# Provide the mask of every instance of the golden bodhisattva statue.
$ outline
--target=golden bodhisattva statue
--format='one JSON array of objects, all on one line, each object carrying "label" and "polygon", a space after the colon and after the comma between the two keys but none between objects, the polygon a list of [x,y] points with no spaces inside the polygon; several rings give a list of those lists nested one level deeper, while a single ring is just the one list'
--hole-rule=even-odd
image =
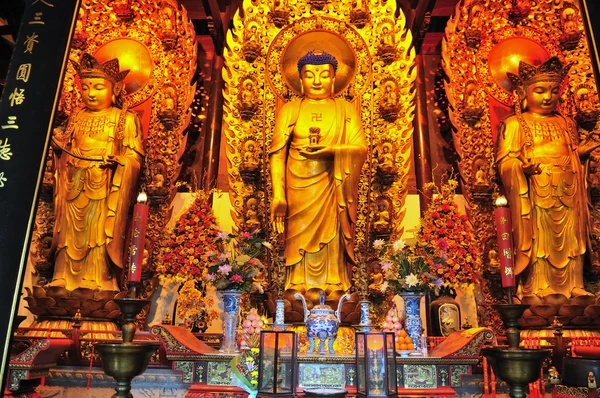
[{"label": "golden bodhisattva statue", "polygon": [[578,142],[577,130],[574,121],[556,112],[560,97],[560,86],[570,66],[563,66],[558,58],[553,57],[537,67],[521,61],[518,75],[508,73],[509,78],[517,87],[516,92],[520,98],[516,101],[515,114],[505,119],[501,125],[497,158],[498,168],[511,210],[515,245],[515,271],[519,282],[518,293],[520,297],[530,295],[545,296],[552,293],[560,293],[568,297],[590,294],[584,290],[583,269],[589,231],[584,169],[581,163],[600,143],[594,142]]},{"label": "golden bodhisattva statue", "polygon": [[81,287],[104,290],[119,290],[113,267],[123,267],[126,227],[129,208],[137,186],[144,153],[140,120],[136,114],[116,106],[123,95],[123,80],[128,71],[119,71],[118,59],[114,59],[101,64],[89,54],[84,54],[80,64],[74,64],[80,79],[84,106],[69,118],[66,129],[56,131],[52,141],[56,149],[55,222],[52,247],[55,254],[54,278],[49,285],[65,287],[69,290]]},{"label": "golden bodhisattva statue", "polygon": [[353,105],[343,99],[333,98],[337,59],[330,54],[315,49],[302,57],[297,64],[300,75],[303,98],[286,103],[277,114],[272,144],[269,150],[273,190],[271,209],[271,220],[276,233],[285,233],[285,257],[288,270],[285,288],[303,291],[313,288],[319,288],[326,291],[347,290],[351,284],[347,265],[354,263],[353,246],[359,177],[367,152],[367,144],[359,115]]}]

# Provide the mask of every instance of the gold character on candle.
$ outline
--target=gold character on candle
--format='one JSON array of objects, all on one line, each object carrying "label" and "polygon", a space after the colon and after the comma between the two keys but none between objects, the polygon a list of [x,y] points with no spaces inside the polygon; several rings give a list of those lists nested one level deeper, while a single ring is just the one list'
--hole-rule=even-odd
[{"label": "gold character on candle", "polygon": [[556,109],[559,103],[561,82],[567,74],[569,67],[562,64],[558,57],[552,57],[537,67],[520,61],[518,75],[508,72],[508,77],[516,87],[515,114],[508,117],[501,123],[497,159],[498,170],[510,204],[515,246],[515,274],[518,279],[517,296],[537,295],[541,297],[554,293],[560,293],[568,297],[590,294],[584,290],[583,265],[589,231],[585,179],[582,163],[600,144],[592,141],[578,142],[577,131],[574,121],[558,113]]},{"label": "gold character on candle", "polygon": [[[347,290],[351,285],[347,265],[355,262],[353,245],[359,177],[367,152],[367,144],[360,117],[352,104],[343,99],[333,98],[337,66],[336,57],[321,50],[314,50],[302,57],[298,63],[303,99],[286,103],[277,114],[273,140],[269,151],[273,190],[271,206],[271,220],[277,233],[285,233],[285,258],[288,269],[285,287],[303,291],[314,287],[328,291]],[[310,145],[311,128],[319,128],[319,140],[317,145]]]},{"label": "gold character on candle", "polygon": [[66,128],[55,131],[53,139],[56,159],[55,209],[56,219],[54,227],[52,248],[55,254],[54,275],[50,285],[65,287],[70,290],[80,287],[104,290],[119,290],[113,267],[122,268],[126,241],[126,229],[129,207],[136,190],[144,154],[141,125],[139,117],[122,106],[124,93],[123,84],[127,71],[120,71],[118,59],[114,59],[101,64],[92,55],[84,54],[80,64],[75,65],[80,78],[84,107],[70,116]]}]

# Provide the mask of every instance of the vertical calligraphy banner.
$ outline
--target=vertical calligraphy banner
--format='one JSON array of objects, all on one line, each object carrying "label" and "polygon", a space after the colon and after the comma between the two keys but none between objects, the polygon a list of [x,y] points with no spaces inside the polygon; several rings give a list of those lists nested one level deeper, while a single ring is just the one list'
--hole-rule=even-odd
[{"label": "vertical calligraphy banner", "polygon": [[17,310],[35,213],[39,187],[52,130],[53,116],[59,101],[61,85],[68,58],[68,51],[81,0],[27,0],[0,103],[0,210],[0,299],[0,329],[3,353],[0,374],[4,391],[13,320]]},{"label": "vertical calligraphy banner", "polygon": [[581,7],[587,35],[588,37],[588,45],[596,79],[596,83],[600,88],[600,7],[598,0],[580,0],[582,7]]}]

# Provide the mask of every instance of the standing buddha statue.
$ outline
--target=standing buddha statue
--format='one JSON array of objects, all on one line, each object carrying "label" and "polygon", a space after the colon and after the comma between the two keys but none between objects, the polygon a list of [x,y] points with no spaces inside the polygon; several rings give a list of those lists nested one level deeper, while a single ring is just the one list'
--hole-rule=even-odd
[{"label": "standing buddha statue", "polygon": [[584,256],[587,249],[589,230],[585,178],[582,162],[600,143],[590,141],[579,143],[575,124],[573,120],[562,115],[556,111],[560,98],[560,86],[570,66],[563,66],[558,57],[552,57],[537,67],[520,61],[518,74],[507,73],[516,88],[515,115],[510,116],[501,123],[497,156],[497,166],[511,210],[515,248],[515,271],[519,284],[517,293],[519,297],[534,295],[542,297],[556,292],[569,297],[590,294],[585,291],[583,278]]},{"label": "standing buddha statue", "polygon": [[128,71],[120,71],[118,60],[114,59],[101,64],[92,55],[84,54],[80,64],[74,63],[80,79],[82,99],[85,106],[70,116],[66,129],[55,131],[53,141],[56,157],[55,189],[54,194],[56,222],[54,226],[52,247],[55,261],[53,279],[48,286],[59,286],[71,290],[80,287],[103,290],[119,290],[114,267],[123,268],[126,228],[130,204],[136,191],[144,154],[141,124],[138,115],[117,106],[124,95],[123,80]]},{"label": "standing buddha statue", "polygon": [[333,98],[335,78],[338,63],[335,57],[321,50],[314,50],[301,57],[297,64],[303,98],[286,103],[277,114],[273,138],[269,151],[273,193],[271,205],[271,222],[276,233],[285,233],[285,258],[288,269],[285,289],[293,289],[303,292],[312,288],[318,288],[328,292],[350,289],[351,283],[348,269],[350,264],[354,264],[354,231],[356,220],[358,185],[362,166],[366,158],[367,144],[359,115],[353,105],[343,99]]}]

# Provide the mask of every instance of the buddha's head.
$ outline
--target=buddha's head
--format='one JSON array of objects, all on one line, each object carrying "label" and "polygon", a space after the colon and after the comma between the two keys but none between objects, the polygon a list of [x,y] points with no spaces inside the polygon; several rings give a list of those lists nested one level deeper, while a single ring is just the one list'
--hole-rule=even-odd
[{"label": "buddha's head", "polygon": [[538,66],[531,65],[521,61],[519,64],[519,71],[518,76],[509,72],[506,74],[516,87],[515,91],[522,102],[522,107],[529,112],[542,115],[547,115],[552,113],[559,104],[561,84],[568,72],[570,65],[563,65],[557,57],[552,57]]},{"label": "buddha's head", "polygon": [[321,50],[313,50],[300,58],[297,65],[301,81],[301,91],[304,96],[311,99],[326,99],[331,97],[334,93],[335,76],[338,64],[337,59],[332,55]]},{"label": "buddha's head", "polygon": [[82,90],[82,99],[87,108],[93,111],[103,110],[111,106],[116,102],[116,98],[124,93],[124,87],[123,80],[129,71],[120,71],[118,59],[113,59],[101,64],[92,55],[85,53],[82,57],[81,63],[74,63],[75,68],[79,76]]}]

